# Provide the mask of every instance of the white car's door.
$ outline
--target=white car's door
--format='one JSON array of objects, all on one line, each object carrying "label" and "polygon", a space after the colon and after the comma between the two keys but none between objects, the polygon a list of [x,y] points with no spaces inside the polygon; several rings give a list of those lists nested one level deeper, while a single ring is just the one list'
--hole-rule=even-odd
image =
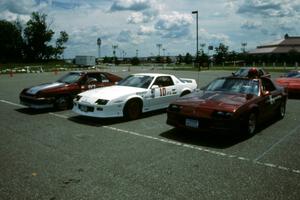
[{"label": "white car's door", "polygon": [[153,108],[151,109],[155,109],[166,108],[169,104],[170,102],[174,100],[179,96],[179,92],[174,84],[173,80],[172,80],[171,76],[158,76],[155,81],[154,81],[150,90],[151,98],[150,100],[149,98],[149,107]]}]

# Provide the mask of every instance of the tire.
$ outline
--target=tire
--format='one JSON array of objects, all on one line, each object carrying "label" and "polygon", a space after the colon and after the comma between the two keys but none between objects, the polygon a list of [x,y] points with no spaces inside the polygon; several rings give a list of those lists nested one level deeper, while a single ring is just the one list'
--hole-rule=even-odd
[{"label": "tire", "polygon": [[180,96],[181,97],[186,95],[190,93],[190,91],[183,91]]},{"label": "tire", "polygon": [[287,101],[283,100],[280,105],[278,109],[276,114],[277,114],[278,119],[283,119],[285,117],[286,107],[286,102]]},{"label": "tire", "polygon": [[246,136],[252,136],[256,133],[257,125],[257,114],[255,112],[251,112],[248,116],[245,122],[245,126],[244,131],[246,132]]},{"label": "tire", "polygon": [[54,105],[56,109],[61,110],[65,110],[71,107],[71,98],[68,96],[60,96],[56,98],[55,103]]},{"label": "tire", "polygon": [[138,118],[140,115],[142,111],[142,103],[138,100],[129,100],[126,104],[124,108],[123,112],[125,119],[129,120],[133,120]]}]

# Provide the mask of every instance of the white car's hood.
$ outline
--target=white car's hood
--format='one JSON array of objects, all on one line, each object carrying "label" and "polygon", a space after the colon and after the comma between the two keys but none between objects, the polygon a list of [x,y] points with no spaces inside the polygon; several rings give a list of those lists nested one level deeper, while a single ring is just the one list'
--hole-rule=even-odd
[{"label": "white car's hood", "polygon": [[110,101],[121,97],[125,97],[130,95],[135,94],[138,92],[142,92],[146,90],[142,88],[123,86],[111,86],[109,87],[99,88],[87,91],[79,94],[81,97],[80,102],[94,103],[95,101],[99,99],[108,100]]}]

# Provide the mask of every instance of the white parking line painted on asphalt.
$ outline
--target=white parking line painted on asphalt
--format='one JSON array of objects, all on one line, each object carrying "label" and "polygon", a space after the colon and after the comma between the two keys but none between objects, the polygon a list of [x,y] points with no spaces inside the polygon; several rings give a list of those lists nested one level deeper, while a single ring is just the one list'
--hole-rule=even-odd
[{"label": "white parking line painted on asphalt", "polygon": [[[300,170],[298,169],[294,169],[270,163],[267,163],[259,162],[258,159],[251,160],[251,159],[239,156],[233,155],[204,148],[192,145],[179,142],[176,142],[171,140],[159,138],[147,135],[145,135],[135,132],[121,129],[110,126],[100,126],[103,128],[122,133],[130,134],[131,135],[145,138],[157,141],[164,143],[170,144],[186,148],[192,149],[211,154],[228,158],[241,160],[242,161],[251,162],[254,164],[261,165],[270,168],[274,168],[280,170],[289,172],[297,174],[300,174]],[[48,114],[59,118],[67,119],[70,117],[61,114],[57,114],[49,112]],[[15,103],[4,100],[0,100],[0,102],[15,106],[21,107],[25,106]],[[269,151],[276,145],[283,141],[286,137],[284,137],[278,142],[273,145],[272,146],[268,151]],[[300,126],[298,126],[288,135],[290,135],[300,127]]]},{"label": "white parking line painted on asphalt", "polygon": [[0,102],[12,105],[19,107],[21,107],[25,108],[26,107],[20,104],[15,103],[8,101],[4,100],[0,100]]},{"label": "white parking line painted on asphalt", "polygon": [[275,148],[273,147],[275,147],[281,143],[290,136],[297,132],[298,129],[300,129],[300,125],[298,126],[292,130],[287,134],[279,140],[273,144],[265,151],[256,158],[255,157],[254,161],[258,161],[269,152]]}]

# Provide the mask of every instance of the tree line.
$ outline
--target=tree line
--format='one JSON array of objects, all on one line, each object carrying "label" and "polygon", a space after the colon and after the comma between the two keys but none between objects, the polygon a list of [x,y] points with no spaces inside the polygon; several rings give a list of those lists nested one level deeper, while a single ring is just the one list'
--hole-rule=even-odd
[{"label": "tree line", "polygon": [[60,59],[66,47],[63,45],[68,41],[69,37],[65,31],[60,31],[59,36],[52,45],[51,42],[53,43],[52,39],[55,33],[49,26],[46,21],[47,15],[42,13],[36,12],[32,12],[30,20],[23,26],[19,21],[12,22],[4,20],[0,20],[0,63],[13,62],[31,62],[42,61],[53,59]]}]

